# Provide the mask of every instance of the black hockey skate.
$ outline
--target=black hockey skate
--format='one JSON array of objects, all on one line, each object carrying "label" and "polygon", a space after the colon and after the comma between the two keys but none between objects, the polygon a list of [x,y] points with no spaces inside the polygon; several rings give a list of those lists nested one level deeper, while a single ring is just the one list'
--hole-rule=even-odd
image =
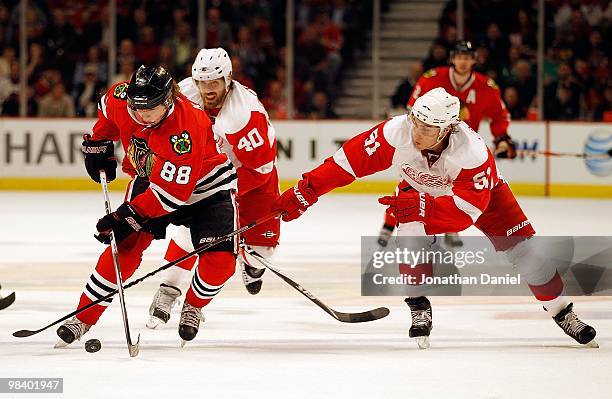
[{"label": "black hockey skate", "polygon": [[430,302],[427,298],[422,296],[423,297],[409,297],[405,299],[406,304],[410,307],[412,320],[412,325],[409,331],[409,336],[416,339],[419,348],[426,349],[430,347],[429,336],[432,329],[432,310]]},{"label": "black hockey skate", "polygon": [[553,318],[559,327],[568,335],[581,344],[591,347],[599,347],[597,343],[594,339],[596,335],[596,330],[590,326],[581,321],[573,311],[573,303],[570,303],[566,308],[562,310],[555,316]]},{"label": "black hockey skate", "polygon": [[395,227],[384,223],[379,233],[379,237],[377,241],[377,242],[380,246],[381,247],[386,247],[392,235],[395,228]]},{"label": "black hockey skate", "polygon": [[262,285],[262,276],[266,270],[262,268],[256,268],[250,265],[244,261],[241,261],[242,276],[244,284],[247,290],[251,295],[255,295],[259,293],[261,289]]},{"label": "black hockey skate", "polygon": [[80,340],[83,335],[91,328],[91,325],[82,322],[75,317],[68,320],[61,326],[56,331],[58,336],[61,340],[56,343],[55,348],[61,348],[65,347],[70,344],[76,340]]},{"label": "black hockey skate", "polygon": [[183,339],[181,346],[185,345],[186,341],[190,341],[194,339],[198,332],[200,323],[203,319],[201,308],[197,308],[191,305],[185,301],[183,306],[180,320],[179,325],[179,336]]},{"label": "black hockey skate", "polygon": [[161,324],[167,323],[170,318],[170,314],[173,306],[181,295],[181,291],[177,288],[166,284],[161,284],[150,306],[149,311],[150,318],[146,325],[149,329],[155,329]]}]

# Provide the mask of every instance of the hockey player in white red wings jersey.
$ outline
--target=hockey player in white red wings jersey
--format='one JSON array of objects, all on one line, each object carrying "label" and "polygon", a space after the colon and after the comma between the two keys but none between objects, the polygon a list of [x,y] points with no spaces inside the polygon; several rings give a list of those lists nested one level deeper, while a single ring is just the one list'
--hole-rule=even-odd
[{"label": "hockey player in white red wings jersey", "polygon": [[[498,251],[504,251],[511,262],[516,266],[535,296],[563,330],[581,344],[594,343],[595,330],[578,319],[564,293],[564,284],[552,262],[543,262],[531,238],[535,232],[513,195],[507,183],[500,178],[492,155],[479,135],[458,119],[460,101],[442,88],[435,88],[417,99],[409,115],[401,115],[381,123],[347,141],[336,153],[317,168],[304,174],[295,187],[284,192],[274,208],[284,212],[283,221],[289,221],[298,217],[322,195],[338,187],[348,185],[356,179],[393,167],[399,173],[400,181],[395,195],[378,199],[398,218],[398,240],[405,243],[432,241],[428,236],[453,231],[461,231],[472,225],[484,232]],[[427,347],[432,324],[430,303],[425,296],[405,298],[414,320],[409,335],[418,339],[420,347]],[[400,265],[402,274],[413,274],[420,282],[423,276],[433,276],[434,266],[431,262],[413,265]]]},{"label": "hockey player in white red wings jersey", "polygon": [[[227,52],[220,48],[199,50],[192,68],[192,77],[185,79],[179,83],[181,93],[206,111],[213,122],[213,130],[219,147],[235,165],[238,178],[238,200],[240,224],[244,225],[270,213],[273,204],[279,197],[278,177],[276,167],[276,134],[265,109],[253,91],[232,79],[232,65]],[[195,264],[196,258],[191,258],[168,270],[150,308],[150,319],[148,326],[153,328],[169,319],[171,306],[180,294],[183,281]],[[253,228],[243,234],[245,242],[263,256],[270,257],[278,243],[281,221],[274,219]],[[243,280],[248,291],[252,294],[258,293],[262,284],[261,278],[265,269],[256,268],[244,252],[238,257]],[[191,251],[194,243],[189,240],[189,230],[181,227],[169,244],[165,257],[166,261],[172,261]],[[220,177],[231,179],[231,171],[219,170]],[[213,291],[217,288],[207,287]]]}]

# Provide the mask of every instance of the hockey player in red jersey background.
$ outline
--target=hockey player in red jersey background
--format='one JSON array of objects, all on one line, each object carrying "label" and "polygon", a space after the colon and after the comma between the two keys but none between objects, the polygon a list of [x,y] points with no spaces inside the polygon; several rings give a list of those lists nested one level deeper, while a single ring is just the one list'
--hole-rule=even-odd
[{"label": "hockey player in red jersey background", "polygon": [[[236,186],[236,177],[215,184],[218,170],[227,170],[235,175],[235,171],[227,156],[217,150],[208,116],[180,93],[170,74],[163,67],[141,67],[133,75],[130,82],[115,84],[101,99],[98,106],[98,119],[94,126],[92,135],[85,135],[83,145],[86,169],[93,180],[100,182],[99,171],[105,171],[109,181],[116,177],[116,165],[113,141],[120,141],[127,152],[122,165],[123,171],[132,177],[125,195],[125,202],[114,212],[100,219],[96,226],[98,240],[109,244],[111,230],[117,242],[119,262],[123,278],[128,279],[140,265],[143,252],[155,238],[163,238],[168,223],[191,225],[191,240],[196,243],[234,231],[237,227],[237,214],[234,198]],[[201,307],[206,306],[234,272],[237,241],[228,241],[199,254],[199,268],[194,274],[182,311],[178,334],[186,341],[192,340],[197,333],[202,318]],[[112,292],[117,286],[111,250],[108,246],[100,257],[80,299],[79,308]],[[110,299],[80,313],[57,329],[60,347],[79,339],[95,324],[110,303]]]},{"label": "hockey player in red jersey background", "polygon": [[[385,121],[350,139],[331,157],[318,167],[304,174],[297,184],[283,193],[277,203],[276,209],[285,212],[282,220],[289,221],[301,216],[321,196],[335,188],[345,186],[357,179],[392,167],[396,169],[401,177],[395,195],[380,198],[379,202],[388,207],[387,211],[395,213],[398,223],[398,245],[407,247],[416,239],[433,243],[433,235],[463,230],[473,224],[489,238],[497,251],[503,251],[528,284],[531,291],[566,334],[582,344],[594,342],[595,330],[578,319],[564,292],[564,284],[553,262],[542,261],[542,255],[531,238],[535,232],[513,195],[508,185],[499,174],[492,154],[481,137],[465,123],[459,121],[460,104],[458,98],[449,94],[442,88],[436,88],[426,93],[415,101],[409,115],[401,115]],[[412,324],[409,335],[418,339],[420,347],[429,347],[428,338],[432,325],[431,304],[425,296],[405,298],[411,310]],[[435,264],[430,263],[400,266],[403,273],[409,273],[420,278],[434,275]]]},{"label": "hockey player in red jersey background", "polygon": [[[238,180],[238,200],[240,224],[244,225],[269,214],[273,204],[280,195],[276,161],[276,134],[265,109],[254,92],[232,78],[232,63],[227,53],[223,48],[201,49],[192,65],[192,75],[179,83],[181,92],[208,113],[213,123],[212,128],[221,151],[225,152],[236,168]],[[150,319],[146,326],[153,328],[168,321],[172,306],[181,294],[183,284],[197,260],[194,256],[164,272],[161,284],[149,309]],[[280,220],[274,219],[248,230],[242,236],[245,242],[263,256],[270,257],[278,243],[280,231]],[[249,293],[257,294],[263,285],[261,280],[264,270],[253,266],[248,254],[240,251],[239,263],[244,283]],[[188,228],[182,226],[171,240],[164,259],[170,262],[192,251]],[[229,178],[231,172],[219,170],[219,178]]]},{"label": "hockey player in red jersey background", "polygon": [[[515,145],[507,132],[510,121],[510,115],[503,102],[500,91],[494,80],[473,70],[475,62],[475,52],[470,41],[458,41],[450,54],[450,66],[434,68],[427,71],[419,78],[409,99],[407,106],[409,111],[418,98],[436,87],[442,87],[450,94],[458,98],[461,102],[460,119],[477,133],[482,119],[488,118],[495,148],[494,155],[499,158],[507,158],[511,159],[516,157]],[[379,237],[379,244],[385,246],[395,228],[396,220],[393,214],[387,213]],[[452,232],[446,235],[445,241],[451,246],[460,246],[461,242],[458,238],[456,232]]]}]

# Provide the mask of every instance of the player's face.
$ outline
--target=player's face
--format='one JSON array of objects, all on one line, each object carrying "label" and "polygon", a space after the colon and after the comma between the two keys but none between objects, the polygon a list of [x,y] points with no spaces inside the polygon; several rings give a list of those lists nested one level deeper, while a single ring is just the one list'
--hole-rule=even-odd
[{"label": "player's face", "polygon": [[412,136],[415,147],[420,151],[430,148],[438,142],[438,138],[440,133],[440,128],[438,127],[427,124],[419,120],[415,117],[411,115],[411,119],[413,123]]},{"label": "player's face", "polygon": [[152,126],[156,125],[161,122],[166,114],[167,110],[166,105],[160,104],[153,108],[149,109],[131,109],[132,113],[138,123],[147,126]]},{"label": "player's face", "polygon": [[204,103],[205,109],[211,109],[218,108],[221,104],[224,98],[226,90],[224,77],[219,79],[204,81],[196,81],[199,90]]},{"label": "player's face", "polygon": [[473,67],[475,63],[474,57],[468,54],[456,54],[452,59],[453,66],[455,71],[461,75],[465,75],[471,73]]}]

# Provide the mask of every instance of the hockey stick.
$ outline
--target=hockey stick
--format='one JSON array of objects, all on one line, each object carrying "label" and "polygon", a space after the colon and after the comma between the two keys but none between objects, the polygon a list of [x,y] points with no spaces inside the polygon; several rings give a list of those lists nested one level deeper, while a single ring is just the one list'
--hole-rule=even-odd
[{"label": "hockey stick", "polygon": [[357,323],[374,321],[385,317],[390,313],[389,309],[385,307],[381,307],[368,311],[356,313],[347,313],[336,311],[325,304],[315,296],[275,267],[267,260],[254,250],[242,242],[241,247],[261,264],[310,300],[335,319],[341,322],[350,323]]},{"label": "hockey stick", "polygon": [[[123,322],[130,357],[136,357],[139,352],[139,344],[140,334],[138,334],[137,341],[134,345],[131,337],[125,301],[123,286],[123,280],[119,263],[117,246],[113,232],[111,230],[110,237],[110,242],[112,255],[116,276],[117,289],[119,296]],[[104,196],[105,204],[105,210],[107,215],[110,215],[112,211],[108,191],[108,186],[105,171],[101,170],[100,173],[100,180]]]},{"label": "hockey stick", "polygon": [[[8,307],[12,304],[14,303],[16,297],[14,292],[5,297],[2,297],[0,294],[0,310],[2,310]],[[1,290],[1,285],[0,288]]]},{"label": "hockey stick", "polygon": [[612,156],[612,148],[607,153],[597,154],[576,153],[562,152],[541,151],[531,150],[517,150],[517,155],[526,156],[537,156],[537,155],[553,157],[573,157],[587,159],[610,159]]},{"label": "hockey stick", "polygon": [[[267,221],[278,216],[278,211],[256,220],[238,229],[207,243],[200,246],[193,251],[150,272],[140,278],[133,281],[122,288],[127,289],[138,284],[148,278],[179,263],[210,248],[215,246],[222,242],[229,240],[233,237]],[[118,292],[115,290],[103,297],[82,307],[47,325],[37,330],[20,330],[13,333],[13,337],[28,337],[37,334],[74,316],[79,313],[113,297]]]}]

